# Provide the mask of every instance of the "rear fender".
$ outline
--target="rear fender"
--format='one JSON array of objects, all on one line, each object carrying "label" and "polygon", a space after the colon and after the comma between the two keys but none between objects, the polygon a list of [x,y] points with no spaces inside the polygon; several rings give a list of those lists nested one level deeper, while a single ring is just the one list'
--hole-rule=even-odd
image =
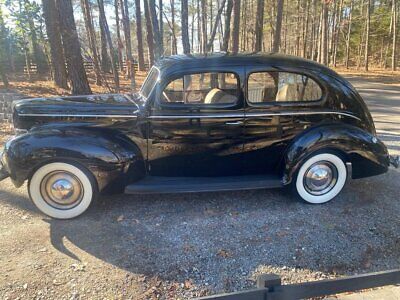
[{"label": "rear fender", "polygon": [[389,155],[386,146],[378,139],[370,133],[357,127],[345,124],[326,124],[311,128],[295,138],[286,150],[282,160],[283,168],[283,180],[285,184],[290,184],[296,172],[305,160],[309,157],[319,152],[334,152],[341,156],[344,161],[352,163],[352,178],[354,179],[371,176],[384,173],[388,170],[389,164]]},{"label": "rear fender", "polygon": [[115,131],[111,132],[103,129],[91,128],[77,128],[71,127],[51,129],[45,127],[43,128],[38,128],[15,138],[6,143],[3,161],[4,161],[11,178],[16,186],[22,185],[25,180],[29,179],[38,168],[47,163],[58,161],[69,161],[83,165],[92,172],[96,179],[100,191],[110,191],[116,188],[115,184],[122,185],[126,184],[130,180],[134,180],[144,176],[145,171],[143,157],[138,147],[129,139],[120,133]]}]

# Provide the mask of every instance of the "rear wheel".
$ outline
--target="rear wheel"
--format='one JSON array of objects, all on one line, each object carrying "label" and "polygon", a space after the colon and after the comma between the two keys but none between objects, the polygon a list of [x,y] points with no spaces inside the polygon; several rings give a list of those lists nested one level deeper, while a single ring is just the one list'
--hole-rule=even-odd
[{"label": "rear wheel", "polygon": [[30,197],[33,202],[37,207],[41,211],[48,216],[59,219],[68,219],[76,217],[85,212],[90,205],[96,193],[96,187],[93,176],[90,172],[83,168],[71,164],[59,162],[45,164],[35,172],[29,182],[28,188]]},{"label": "rear wheel", "polygon": [[297,194],[305,201],[312,204],[320,204],[328,202],[338,195],[345,185],[347,177],[347,170],[344,162],[340,157],[332,153],[320,153],[322,154],[317,154],[311,157],[304,162],[297,173],[296,179],[294,183]]}]

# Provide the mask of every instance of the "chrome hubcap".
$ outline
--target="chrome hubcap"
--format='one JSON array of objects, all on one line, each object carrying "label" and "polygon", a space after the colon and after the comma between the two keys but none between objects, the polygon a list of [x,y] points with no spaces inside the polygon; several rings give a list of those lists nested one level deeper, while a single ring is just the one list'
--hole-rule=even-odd
[{"label": "chrome hubcap", "polygon": [[51,185],[51,193],[53,197],[62,201],[62,200],[66,200],[70,198],[73,194],[74,190],[74,188],[71,182],[65,179],[60,179],[56,181]]},{"label": "chrome hubcap", "polygon": [[309,193],[313,195],[322,195],[328,193],[335,185],[337,181],[338,176],[338,172],[336,168],[332,163],[324,161],[325,162],[319,162],[315,163],[309,167],[305,174],[304,179],[304,186]]},{"label": "chrome hubcap", "polygon": [[83,195],[83,188],[82,184],[78,178],[74,175],[68,172],[62,171],[57,171],[47,174],[42,180],[40,189],[43,199],[50,205],[56,208],[61,209],[70,209],[74,207],[80,203],[82,199]]}]

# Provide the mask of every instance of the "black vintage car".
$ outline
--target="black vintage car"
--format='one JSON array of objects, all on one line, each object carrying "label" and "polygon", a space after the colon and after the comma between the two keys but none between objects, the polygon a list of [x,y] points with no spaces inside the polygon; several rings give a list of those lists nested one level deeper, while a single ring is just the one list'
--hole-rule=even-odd
[{"label": "black vintage car", "polygon": [[384,144],[377,138],[372,118],[362,98],[348,82],[330,69],[311,61],[289,56],[257,54],[215,54],[206,56],[174,56],[160,60],[150,71],[139,93],[130,95],[105,95],[31,99],[15,102],[13,109],[13,120],[17,135],[6,143],[2,157],[1,178],[9,177],[18,188],[27,180],[30,198],[40,210],[51,217],[64,219],[76,217],[84,212],[98,193],[123,192],[133,194],[237,190],[280,187],[291,185],[299,196],[308,203],[324,203],[337,196],[349,178],[359,178],[386,173],[390,164],[398,165],[398,158],[390,157]]}]

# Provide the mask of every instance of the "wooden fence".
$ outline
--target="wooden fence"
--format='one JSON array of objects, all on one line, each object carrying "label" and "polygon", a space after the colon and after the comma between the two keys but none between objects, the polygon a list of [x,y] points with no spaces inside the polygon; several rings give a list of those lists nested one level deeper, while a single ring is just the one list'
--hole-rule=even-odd
[{"label": "wooden fence", "polygon": [[[29,74],[28,72],[28,68],[25,64],[23,67],[23,72],[25,75],[32,74],[30,75],[35,75],[38,73],[38,69],[37,65],[32,63],[29,67]],[[85,71],[89,73],[94,71],[94,66],[93,62],[89,61],[84,61],[84,65]],[[137,72],[138,70],[138,64],[136,61],[134,64],[135,71]],[[123,62],[123,63],[122,67],[124,72],[126,69],[126,62]],[[148,70],[149,66],[146,62],[145,67],[145,69]]]}]

